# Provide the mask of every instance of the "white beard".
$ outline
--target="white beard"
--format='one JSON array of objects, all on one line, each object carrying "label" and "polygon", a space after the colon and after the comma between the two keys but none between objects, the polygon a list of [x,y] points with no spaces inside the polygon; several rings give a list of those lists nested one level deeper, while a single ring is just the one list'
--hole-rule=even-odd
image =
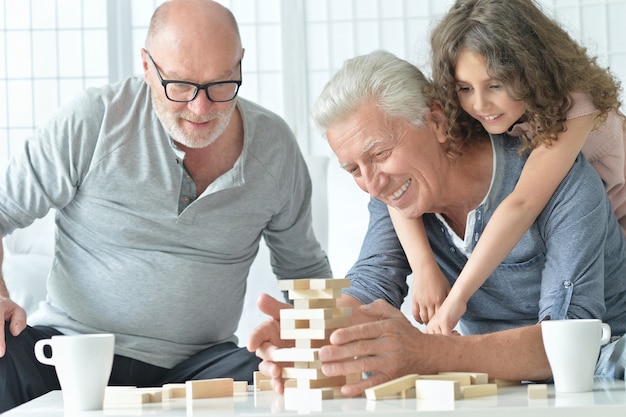
[{"label": "white beard", "polygon": [[[231,107],[227,110],[223,112],[215,112],[199,117],[193,113],[185,111],[179,112],[172,112],[168,110],[164,104],[159,98],[154,90],[152,90],[152,98],[153,106],[158,117],[167,132],[174,141],[187,147],[197,149],[206,147],[210,145],[222,135],[228,126],[237,101],[233,100]],[[201,123],[210,120],[218,121],[214,128],[211,132],[193,133],[187,132],[179,126],[178,121],[183,119]]]}]

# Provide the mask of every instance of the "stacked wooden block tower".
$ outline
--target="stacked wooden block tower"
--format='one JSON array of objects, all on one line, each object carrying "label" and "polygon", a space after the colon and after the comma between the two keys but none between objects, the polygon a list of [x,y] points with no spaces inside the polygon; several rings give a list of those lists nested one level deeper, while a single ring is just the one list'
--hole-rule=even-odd
[{"label": "stacked wooden block tower", "polygon": [[336,303],[341,294],[341,289],[349,286],[349,280],[344,278],[279,280],[279,288],[283,291],[287,291],[289,300],[293,300],[294,308],[280,310],[281,340],[295,340],[295,347],[276,350],[272,358],[277,362],[294,362],[293,367],[283,367],[283,376],[286,380],[285,403],[297,403],[301,401],[313,401],[336,398],[340,395],[340,387],[347,382],[345,376],[335,377],[326,377],[321,370],[321,362],[318,356],[319,348],[330,343],[329,338],[333,330],[350,325],[351,315],[351,308],[338,308]]}]

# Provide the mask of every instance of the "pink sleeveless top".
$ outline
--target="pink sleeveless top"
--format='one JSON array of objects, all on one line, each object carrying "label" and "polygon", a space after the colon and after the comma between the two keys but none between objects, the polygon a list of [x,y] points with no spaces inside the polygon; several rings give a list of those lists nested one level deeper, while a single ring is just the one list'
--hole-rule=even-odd
[{"label": "pink sleeveless top", "polygon": [[[614,212],[625,235],[626,235],[626,171],[626,119],[615,111],[611,111],[603,124],[591,131],[583,147],[582,152],[599,174],[603,181]],[[597,112],[590,95],[583,93],[576,92],[571,94],[573,102],[572,108],[568,111],[567,120],[591,114]],[[514,126],[508,133],[514,136],[521,136],[521,131],[528,132],[532,131],[528,123],[523,123]]]}]

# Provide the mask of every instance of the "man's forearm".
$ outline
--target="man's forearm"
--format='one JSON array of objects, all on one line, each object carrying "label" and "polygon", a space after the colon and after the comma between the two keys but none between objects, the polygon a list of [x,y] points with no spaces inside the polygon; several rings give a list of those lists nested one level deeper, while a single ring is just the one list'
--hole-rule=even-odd
[{"label": "man's forearm", "polygon": [[1,238],[0,239],[0,298],[9,298],[8,290],[4,281],[3,274],[2,276],[3,255],[3,242]]},{"label": "man's forearm", "polygon": [[508,380],[543,380],[551,377],[551,370],[543,346],[540,324],[516,329],[481,335],[449,337],[442,347],[445,354],[438,355],[442,362],[437,366],[446,371],[466,371],[487,373],[489,377]]}]

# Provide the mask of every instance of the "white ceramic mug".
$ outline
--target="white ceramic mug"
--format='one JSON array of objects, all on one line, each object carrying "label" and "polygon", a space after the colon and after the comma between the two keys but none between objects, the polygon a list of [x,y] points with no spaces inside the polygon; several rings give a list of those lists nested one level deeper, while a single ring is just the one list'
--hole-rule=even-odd
[{"label": "white ceramic mug", "polygon": [[608,342],[611,336],[611,330],[609,325],[597,319],[573,319],[569,320],[546,320],[541,323],[544,348],[548,358],[553,375],[555,391],[564,393],[585,392],[592,391],[595,368],[599,355],[600,347]]},{"label": "white ceramic mug", "polygon": [[[51,338],[37,341],[34,348],[36,358],[42,363],[55,366],[62,392],[65,411],[78,411],[102,409],[103,405],[105,389],[108,383],[112,367],[114,352],[114,334],[85,334],[83,335],[56,335]],[[44,350],[47,345],[51,351],[51,355],[47,356]]]}]

